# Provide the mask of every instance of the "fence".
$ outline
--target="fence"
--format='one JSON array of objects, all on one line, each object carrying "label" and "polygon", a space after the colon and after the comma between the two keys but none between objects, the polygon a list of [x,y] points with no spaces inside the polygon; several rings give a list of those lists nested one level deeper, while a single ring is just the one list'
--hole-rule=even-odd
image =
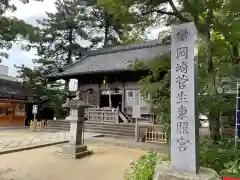
[{"label": "fence", "polygon": [[103,122],[105,121],[110,122],[117,122],[118,124],[119,120],[119,109],[117,108],[118,109],[102,108],[89,108],[88,111],[88,120]]},{"label": "fence", "polygon": [[137,131],[139,131],[139,135],[138,139],[144,137],[145,141],[146,142],[153,143],[166,144],[167,142],[167,135],[164,129],[164,126],[162,125],[143,124],[138,124]]}]

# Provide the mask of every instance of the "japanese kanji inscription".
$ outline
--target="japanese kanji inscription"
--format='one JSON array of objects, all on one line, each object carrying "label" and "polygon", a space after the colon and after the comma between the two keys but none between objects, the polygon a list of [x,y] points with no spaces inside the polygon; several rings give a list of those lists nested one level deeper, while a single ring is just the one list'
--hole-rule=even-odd
[{"label": "japanese kanji inscription", "polygon": [[198,156],[198,124],[199,126],[198,118],[198,114],[196,110],[196,96],[197,92],[195,84],[196,83],[197,49],[197,32],[195,27],[193,23],[188,23],[180,25],[172,25],[171,66],[171,149],[172,165],[172,169],[177,171],[192,172],[196,173],[199,169]]}]

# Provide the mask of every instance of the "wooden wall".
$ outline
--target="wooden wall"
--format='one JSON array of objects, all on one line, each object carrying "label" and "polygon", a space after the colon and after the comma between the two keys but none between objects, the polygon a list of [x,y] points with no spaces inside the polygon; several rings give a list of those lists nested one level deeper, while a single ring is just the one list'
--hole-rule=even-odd
[{"label": "wooden wall", "polygon": [[25,104],[21,103],[9,102],[8,103],[2,102],[0,100],[0,126],[25,126],[26,113],[25,112]]},{"label": "wooden wall", "polygon": [[[130,114],[132,114],[132,107],[135,105],[140,105],[142,113],[149,113],[150,111],[150,107],[148,103],[144,99],[140,91],[141,87],[139,83],[137,82],[141,79],[138,76],[139,80],[135,79],[130,73],[127,77],[126,73],[125,75],[109,76],[111,75],[93,76],[86,76],[78,79],[78,88],[81,92],[81,97],[83,101],[89,103],[93,105],[99,106],[100,95],[100,91],[102,90],[106,90],[114,88],[118,88],[124,91],[122,100],[123,102],[123,106],[122,108]],[[87,91],[90,87],[93,91],[90,95]],[[105,86],[103,83],[104,79],[107,79],[107,83]]]}]

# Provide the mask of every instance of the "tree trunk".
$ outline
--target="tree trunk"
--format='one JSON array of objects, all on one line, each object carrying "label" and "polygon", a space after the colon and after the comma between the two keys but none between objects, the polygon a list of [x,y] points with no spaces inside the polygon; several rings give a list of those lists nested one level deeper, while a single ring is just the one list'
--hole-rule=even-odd
[{"label": "tree trunk", "polygon": [[240,62],[239,52],[238,48],[238,44],[236,43],[232,43],[232,52],[233,60],[234,62],[232,63],[237,64]]},{"label": "tree trunk", "polygon": [[219,141],[221,139],[220,128],[220,113],[221,113],[219,108],[216,108],[214,107],[209,110],[209,119],[210,125],[209,123],[210,134],[210,138],[215,142]]},{"label": "tree trunk", "polygon": [[212,57],[213,49],[211,39],[211,35],[209,31],[207,31],[205,35],[205,41],[206,47],[205,52],[206,50],[207,67],[208,72],[210,73],[214,70]]},{"label": "tree trunk", "polygon": [[109,30],[109,24],[108,15],[105,11],[105,15],[104,19],[105,23],[104,30],[104,46],[105,48],[108,44],[108,40]]},{"label": "tree trunk", "polygon": [[71,29],[73,28],[69,29],[68,40],[69,45],[68,49],[67,62],[66,61],[67,65],[67,66],[71,64],[72,62],[72,50],[73,36],[73,29]]},{"label": "tree trunk", "polygon": [[[212,86],[212,92],[209,91],[209,93],[213,96],[214,96],[218,93],[217,91],[217,87],[216,78],[213,71],[214,71],[214,66],[212,57],[213,55],[213,49],[211,40],[211,36],[210,31],[208,31],[205,33],[205,37],[206,50],[205,48],[207,63],[207,69],[209,74],[213,74],[212,82],[210,86]],[[209,124],[210,136],[212,140],[216,142],[220,140],[220,113],[221,113],[219,108],[215,107],[213,107],[209,109]]]},{"label": "tree trunk", "polygon": [[[73,35],[73,29],[71,28],[69,29],[68,40],[69,44],[67,57],[66,66],[69,66],[72,62],[72,49]],[[69,90],[69,84],[70,80],[65,80],[65,91],[68,92]]]}]

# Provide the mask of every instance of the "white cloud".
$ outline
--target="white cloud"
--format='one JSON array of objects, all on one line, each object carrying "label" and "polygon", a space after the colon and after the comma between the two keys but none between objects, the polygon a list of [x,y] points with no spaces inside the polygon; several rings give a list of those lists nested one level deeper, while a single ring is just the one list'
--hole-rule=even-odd
[{"label": "white cloud", "polygon": [[26,4],[21,3],[19,0],[13,0],[12,3],[14,3],[17,7],[17,11],[13,12],[7,12],[6,15],[11,16],[15,16],[21,19],[26,19],[33,16],[40,16],[38,17],[44,16],[45,12],[54,12],[56,9],[54,4],[55,0],[45,0],[42,2],[40,2],[32,0],[31,1],[30,3]]},{"label": "white cloud", "polygon": [[[36,25],[36,20],[42,18],[46,15],[45,12],[53,12],[56,10],[54,4],[54,0],[46,0],[43,2],[37,2],[32,0],[29,4],[23,4],[17,0],[13,0],[12,3],[14,3],[17,7],[17,11],[13,12],[7,12],[6,15],[9,16],[14,16],[20,19],[22,19],[31,24]],[[2,64],[9,66],[9,75],[13,76],[17,76],[17,71],[13,64],[20,66],[23,64],[28,67],[33,67],[32,59],[33,59],[35,55],[35,51],[34,50],[28,51],[30,52],[23,51],[19,45],[14,44],[12,49],[9,52],[9,59],[3,61]]]}]

